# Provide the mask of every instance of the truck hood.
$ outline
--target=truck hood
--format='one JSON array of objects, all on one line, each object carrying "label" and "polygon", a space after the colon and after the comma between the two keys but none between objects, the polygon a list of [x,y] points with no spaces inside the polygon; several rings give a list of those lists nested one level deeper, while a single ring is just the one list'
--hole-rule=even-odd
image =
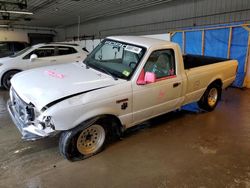
[{"label": "truck hood", "polygon": [[31,103],[35,105],[38,110],[40,110],[47,105],[58,100],[62,99],[79,94],[84,93],[103,88],[112,86],[120,83],[126,80],[115,80],[110,76],[101,72],[95,70],[91,68],[87,68],[83,63],[71,63],[69,64],[65,64],[53,66],[44,67],[26,71],[17,74],[11,79],[11,83],[13,88],[19,96],[27,103]]}]

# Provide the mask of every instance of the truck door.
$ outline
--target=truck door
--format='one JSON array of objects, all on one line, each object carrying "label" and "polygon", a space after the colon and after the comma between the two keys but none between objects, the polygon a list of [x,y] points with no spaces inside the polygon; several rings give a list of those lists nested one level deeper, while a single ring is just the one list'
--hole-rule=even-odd
[{"label": "truck door", "polygon": [[[181,97],[182,93],[182,79],[181,75],[176,75],[176,65],[174,53],[174,49],[167,49],[165,50],[160,50],[152,52],[145,65],[137,81],[133,86],[133,121],[134,123],[143,121],[150,118],[173,110],[179,107],[182,101]],[[151,83],[145,83],[145,75],[149,73],[155,76],[155,81]]]}]

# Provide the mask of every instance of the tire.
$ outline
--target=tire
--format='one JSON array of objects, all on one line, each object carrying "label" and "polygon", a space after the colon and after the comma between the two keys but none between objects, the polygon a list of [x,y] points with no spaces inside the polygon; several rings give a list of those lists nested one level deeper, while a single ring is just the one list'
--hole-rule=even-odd
[{"label": "tire", "polygon": [[106,125],[103,121],[97,121],[89,125],[88,123],[82,124],[75,128],[67,131],[65,131],[61,134],[59,142],[59,149],[61,154],[65,158],[70,161],[73,161],[82,160],[92,156],[102,151],[107,143],[108,143],[110,135]]},{"label": "tire", "polygon": [[198,106],[202,109],[211,112],[209,111],[213,111],[217,105],[219,100],[221,97],[221,87],[215,84],[209,85],[205,92],[201,98],[198,102]]},{"label": "tire", "polygon": [[2,84],[5,89],[9,90],[11,86],[11,85],[10,81],[13,76],[19,72],[21,71],[11,70],[13,71],[9,71],[4,74],[2,80]]}]

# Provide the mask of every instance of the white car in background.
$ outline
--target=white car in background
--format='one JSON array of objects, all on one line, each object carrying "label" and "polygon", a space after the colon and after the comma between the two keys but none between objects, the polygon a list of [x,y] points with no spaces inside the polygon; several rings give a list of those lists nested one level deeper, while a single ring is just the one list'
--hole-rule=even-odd
[{"label": "white car in background", "polygon": [[21,71],[34,68],[45,66],[67,63],[77,61],[81,61],[85,59],[88,53],[82,49],[79,45],[75,44],[61,43],[50,43],[46,44],[38,44],[27,48],[11,56],[3,58],[0,58],[0,85],[7,89],[11,87],[10,80],[15,74]]}]

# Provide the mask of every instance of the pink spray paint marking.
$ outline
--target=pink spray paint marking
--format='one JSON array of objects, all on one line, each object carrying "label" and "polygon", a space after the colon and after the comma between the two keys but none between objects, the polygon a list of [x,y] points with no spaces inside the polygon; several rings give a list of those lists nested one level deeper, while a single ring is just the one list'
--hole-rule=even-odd
[{"label": "pink spray paint marking", "polygon": [[159,97],[162,98],[165,96],[165,92],[161,90],[159,93]]},{"label": "pink spray paint marking", "polygon": [[166,95],[166,91],[162,90],[160,90],[157,97],[157,101],[160,102],[165,99]]},{"label": "pink spray paint marking", "polygon": [[51,70],[48,70],[44,72],[50,76],[57,78],[62,79],[65,77],[63,74],[58,73]]}]

